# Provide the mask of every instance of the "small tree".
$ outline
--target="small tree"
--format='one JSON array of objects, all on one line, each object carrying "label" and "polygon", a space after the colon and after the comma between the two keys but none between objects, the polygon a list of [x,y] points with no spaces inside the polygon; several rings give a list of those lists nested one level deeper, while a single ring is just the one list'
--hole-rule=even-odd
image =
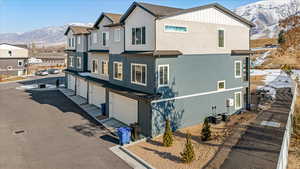
[{"label": "small tree", "polygon": [[210,126],[208,120],[208,118],[205,118],[204,123],[201,134],[201,137],[202,141],[206,141],[211,137],[211,133]]},{"label": "small tree", "polygon": [[192,134],[188,133],[186,135],[186,142],[184,150],[181,154],[180,152],[181,158],[181,159],[184,163],[188,163],[192,162],[195,158],[195,154],[191,140],[191,135]]},{"label": "small tree", "polygon": [[170,121],[168,120],[166,120],[165,131],[163,137],[163,145],[167,147],[170,147],[173,143],[173,135],[170,125]]}]

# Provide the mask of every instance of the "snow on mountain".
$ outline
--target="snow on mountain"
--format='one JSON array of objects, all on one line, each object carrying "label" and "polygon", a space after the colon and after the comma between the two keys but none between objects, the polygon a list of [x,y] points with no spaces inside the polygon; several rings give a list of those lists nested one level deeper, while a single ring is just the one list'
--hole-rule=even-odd
[{"label": "snow on mountain", "polygon": [[234,10],[237,14],[254,23],[256,26],[252,31],[252,39],[264,38],[269,37],[269,38],[278,36],[279,30],[278,24],[279,20],[286,18],[286,17],[300,9],[300,0],[263,0],[243,6],[242,6]]},{"label": "snow on mountain", "polygon": [[71,24],[66,24],[62,26],[51,26],[27,32],[21,33],[4,33],[0,34],[0,43],[6,43],[19,44],[23,43],[27,44],[31,43],[35,43],[38,45],[55,45],[64,44],[66,41],[64,34],[68,26],[72,25],[85,26],[92,26],[92,23],[84,24],[86,23],[69,23]]}]

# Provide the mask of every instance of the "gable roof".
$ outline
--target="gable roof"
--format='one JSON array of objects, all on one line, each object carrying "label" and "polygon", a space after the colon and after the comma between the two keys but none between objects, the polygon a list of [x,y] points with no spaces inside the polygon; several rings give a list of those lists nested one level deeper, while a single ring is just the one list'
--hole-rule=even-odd
[{"label": "gable roof", "polygon": [[106,17],[112,22],[112,24],[120,23],[119,22],[122,15],[121,14],[111,13],[102,13],[95,23],[93,27],[95,28],[99,28],[97,26],[105,16]]},{"label": "gable roof", "polygon": [[20,48],[28,49],[28,46],[25,44],[14,44],[4,43],[0,43],[0,47],[2,45],[6,45]]},{"label": "gable roof", "polygon": [[121,17],[120,22],[124,22],[126,19],[132,12],[137,6],[142,8],[143,9],[148,12],[155,17],[160,19],[178,15],[191,12],[205,9],[210,8],[215,8],[246,24],[250,26],[250,27],[254,27],[255,25],[251,22],[236,14],[230,10],[217,3],[210,4],[196,7],[186,9],[176,8],[164,6],[157,5],[145,3],[138,2],[134,2],[129,8],[123,16]]},{"label": "gable roof", "polygon": [[81,26],[76,26],[73,25],[69,26],[64,34],[65,35],[67,35],[70,29],[71,30],[72,30],[74,35],[84,34],[88,34],[90,33],[89,30],[91,27]]},{"label": "gable roof", "polygon": [[185,10],[180,8],[176,8],[165,6],[157,5],[146,3],[138,2],[134,2],[128,9],[122,17],[121,16],[120,22],[122,22],[126,20],[126,19],[132,12],[136,7],[139,7],[143,9],[155,17],[160,17],[168,15],[171,13],[179,12],[180,11]]}]

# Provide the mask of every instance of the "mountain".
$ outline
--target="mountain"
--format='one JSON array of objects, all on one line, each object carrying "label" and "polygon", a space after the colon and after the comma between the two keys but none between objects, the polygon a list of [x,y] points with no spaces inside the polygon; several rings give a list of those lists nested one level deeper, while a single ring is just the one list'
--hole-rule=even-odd
[{"label": "mountain", "polygon": [[234,10],[234,12],[248,20],[253,22],[256,26],[252,31],[252,39],[277,37],[279,30],[278,24],[279,20],[283,19],[290,15],[291,14],[297,12],[295,11],[299,12],[300,8],[300,0],[263,0],[243,6],[242,6]]},{"label": "mountain", "polygon": [[66,24],[62,26],[52,26],[34,30],[28,32],[20,33],[4,33],[0,34],[0,43],[6,43],[19,44],[24,43],[28,44],[33,42],[37,44],[38,45],[46,45],[44,46],[51,45],[58,45],[63,44],[66,42],[66,38],[64,34],[68,26],[72,25],[87,26],[92,26],[91,22],[86,24],[84,23],[69,23],[71,24]]}]

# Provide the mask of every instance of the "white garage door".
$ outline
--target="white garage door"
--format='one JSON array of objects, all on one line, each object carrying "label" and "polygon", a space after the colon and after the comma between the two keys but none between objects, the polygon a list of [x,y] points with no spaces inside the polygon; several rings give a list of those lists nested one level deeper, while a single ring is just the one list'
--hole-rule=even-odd
[{"label": "white garage door", "polygon": [[109,116],[114,118],[128,125],[132,123],[134,123],[138,121],[138,103],[137,101],[120,95],[110,92],[109,95]]},{"label": "white garage door", "polygon": [[106,102],[105,97],[106,99],[105,93],[106,95],[105,90],[105,88],[104,88],[92,83],[90,83],[89,92],[90,92],[89,95],[89,104],[94,104],[95,106],[100,107],[100,105]]},{"label": "white garage door", "polygon": [[87,98],[87,82],[82,79],[78,78],[77,81],[77,93],[78,95],[83,97],[86,98]]},{"label": "white garage door", "polygon": [[71,75],[66,76],[68,77],[68,89],[70,89],[74,91],[75,89],[75,77]]}]

